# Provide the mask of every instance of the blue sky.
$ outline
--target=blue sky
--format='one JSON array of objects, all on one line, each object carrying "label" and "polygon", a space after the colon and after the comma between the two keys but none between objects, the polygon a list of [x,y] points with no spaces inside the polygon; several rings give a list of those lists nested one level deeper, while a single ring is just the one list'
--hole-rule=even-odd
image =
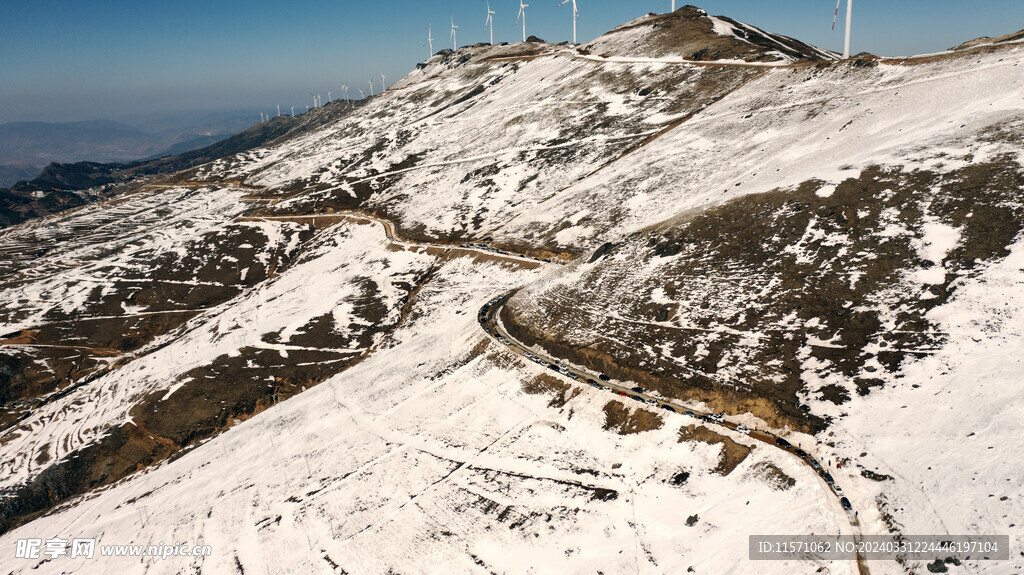
[{"label": "blue sky", "polygon": [[[190,110],[273,109],[277,105],[304,111],[311,91],[336,92],[342,81],[362,87],[372,75],[377,83],[382,72],[393,82],[426,57],[426,23],[434,22],[435,50],[448,46],[450,16],[459,24],[459,45],[484,41],[485,0],[342,0],[293,3],[256,0],[6,0],[0,3],[0,122],[23,120],[64,121]],[[981,35],[1001,35],[1024,28],[1024,3],[1020,0],[856,0],[854,50],[886,55],[904,55],[937,51]],[[833,0],[706,0],[700,7],[827,48],[841,48],[842,34],[830,32]],[[646,12],[669,10],[670,0],[579,0],[582,17],[579,32],[581,43]],[[528,0],[528,32],[553,42],[571,39],[570,8],[556,6],[557,0]],[[515,21],[519,0],[494,0],[496,41],[514,41],[520,33]]]}]

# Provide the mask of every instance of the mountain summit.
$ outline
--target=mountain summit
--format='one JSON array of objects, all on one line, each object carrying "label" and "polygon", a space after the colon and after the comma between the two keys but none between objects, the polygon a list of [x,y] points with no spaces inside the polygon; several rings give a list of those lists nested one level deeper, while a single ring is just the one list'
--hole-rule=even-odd
[{"label": "mountain summit", "polygon": [[835,60],[834,54],[785,36],[774,34],[724,16],[711,16],[703,9],[688,4],[672,13],[662,14],[652,13],[618,27],[584,46],[584,50],[600,57],[643,57],[656,58],[677,57],[698,61],[735,61],[765,63],[790,63],[801,60]]}]

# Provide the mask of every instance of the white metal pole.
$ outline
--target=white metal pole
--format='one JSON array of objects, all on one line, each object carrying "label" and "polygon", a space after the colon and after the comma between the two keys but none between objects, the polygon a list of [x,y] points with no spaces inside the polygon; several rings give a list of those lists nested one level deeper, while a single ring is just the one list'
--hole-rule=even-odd
[{"label": "white metal pole", "polygon": [[843,59],[849,59],[851,50],[851,40],[852,18],[852,8],[853,0],[847,0],[847,8],[846,31],[844,54]]}]

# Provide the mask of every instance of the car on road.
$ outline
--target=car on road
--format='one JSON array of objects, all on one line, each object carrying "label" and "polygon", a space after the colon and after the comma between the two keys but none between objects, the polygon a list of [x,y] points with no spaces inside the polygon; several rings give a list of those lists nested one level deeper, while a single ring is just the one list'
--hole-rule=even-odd
[{"label": "car on road", "polygon": [[750,429],[746,427],[743,425],[738,425],[736,429],[736,431],[743,434],[748,435],[751,433]]},{"label": "car on road", "polygon": [[785,448],[783,449],[790,449],[792,446],[792,444],[786,440],[780,437],[775,439],[778,446]]},{"label": "car on road", "polygon": [[610,381],[610,377],[607,375],[603,373],[602,373],[598,376],[600,380],[605,381]]},{"label": "car on road", "polygon": [[817,460],[813,458],[810,458],[807,460],[814,470],[820,470],[821,468],[820,464]]},{"label": "car on road", "polygon": [[691,417],[696,417],[696,415],[693,411],[689,410],[688,410],[684,412],[685,414]]},{"label": "car on road", "polygon": [[720,413],[714,413],[709,416],[712,420],[719,423],[724,422],[724,415]]},{"label": "car on road", "polygon": [[702,415],[698,418],[702,421],[709,423],[713,423],[714,421],[710,416],[706,415]]},{"label": "car on road", "polygon": [[848,511],[852,509],[852,505],[849,500],[845,497],[841,497],[840,502],[843,508]]},{"label": "car on road", "polygon": [[667,411],[676,412],[676,411],[671,405],[665,404],[661,404],[660,408],[667,410]]},{"label": "car on road", "polygon": [[559,371],[559,367],[553,364],[548,364],[547,366],[548,368],[557,372]]},{"label": "car on road", "polygon": [[638,386],[630,388],[633,389],[631,390],[637,393],[642,393],[645,391],[640,387]]},{"label": "car on road", "polygon": [[596,385],[597,383],[596,381],[590,378],[587,378],[586,381],[589,384]]},{"label": "car on road", "polygon": [[808,455],[804,450],[798,448],[798,449],[794,450],[794,454],[803,459],[807,459]]},{"label": "car on road", "polygon": [[825,472],[822,476],[826,482],[826,483],[830,485],[834,485],[835,482],[833,477],[827,472]]},{"label": "car on road", "polygon": [[832,484],[833,490],[837,495],[842,496],[844,495],[844,493],[840,486],[838,484],[834,484],[833,486]]},{"label": "car on road", "polygon": [[618,391],[617,394],[621,396],[630,397],[629,394],[626,393],[622,391]]}]

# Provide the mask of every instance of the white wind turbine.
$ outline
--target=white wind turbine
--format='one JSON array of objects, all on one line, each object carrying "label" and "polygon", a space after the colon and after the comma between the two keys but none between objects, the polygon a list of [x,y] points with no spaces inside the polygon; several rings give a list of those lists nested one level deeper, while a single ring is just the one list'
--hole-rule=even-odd
[{"label": "white wind turbine", "polygon": [[432,24],[428,22],[428,36],[427,43],[429,46],[429,52],[428,59],[432,57],[434,53],[433,50],[433,45],[432,28]]},{"label": "white wind turbine", "polygon": [[485,22],[485,30],[489,25],[490,31],[490,44],[493,45],[493,16],[497,13],[491,9],[488,1],[487,8],[487,18]]},{"label": "white wind turbine", "polygon": [[381,93],[385,92],[387,89],[386,78],[384,74],[382,72],[381,77]]},{"label": "white wind turbine", "polygon": [[333,100],[332,97],[332,93],[330,90],[328,93],[328,101],[330,104]]},{"label": "white wind turbine", "polygon": [[523,3],[523,0],[520,0],[520,7],[519,14],[517,17],[517,24],[521,16],[522,21],[523,35],[523,42],[526,42],[527,38],[526,33],[526,13],[525,9],[530,5]]},{"label": "white wind turbine", "polygon": [[570,2],[572,3],[573,13],[573,44],[577,44],[577,22],[579,18],[579,12],[577,8],[576,0],[563,0],[558,6],[564,5]]},{"label": "white wind turbine", "polygon": [[277,105],[277,116],[280,117],[281,115],[280,109],[280,105]]},{"label": "white wind turbine", "polygon": [[360,100],[366,99],[365,98],[365,94],[361,89],[357,90],[360,92]]},{"label": "white wind turbine", "polygon": [[[852,19],[852,8],[853,0],[847,0],[846,30],[845,31],[845,44],[844,48],[843,59],[849,59],[850,55]],[[835,26],[838,16],[840,5],[843,0],[837,0],[837,4],[832,28],[834,32]]]},{"label": "white wind turbine", "polygon": [[293,117],[295,116],[294,107],[295,106],[291,106],[291,116]]},{"label": "white wind turbine", "polygon": [[676,8],[676,5],[675,0],[672,0],[671,7],[672,5],[672,12],[675,12]]},{"label": "white wind turbine", "polygon": [[450,39],[452,40],[453,46],[453,50],[457,50],[457,34],[456,32],[459,27],[454,24],[454,20],[452,19]]}]

